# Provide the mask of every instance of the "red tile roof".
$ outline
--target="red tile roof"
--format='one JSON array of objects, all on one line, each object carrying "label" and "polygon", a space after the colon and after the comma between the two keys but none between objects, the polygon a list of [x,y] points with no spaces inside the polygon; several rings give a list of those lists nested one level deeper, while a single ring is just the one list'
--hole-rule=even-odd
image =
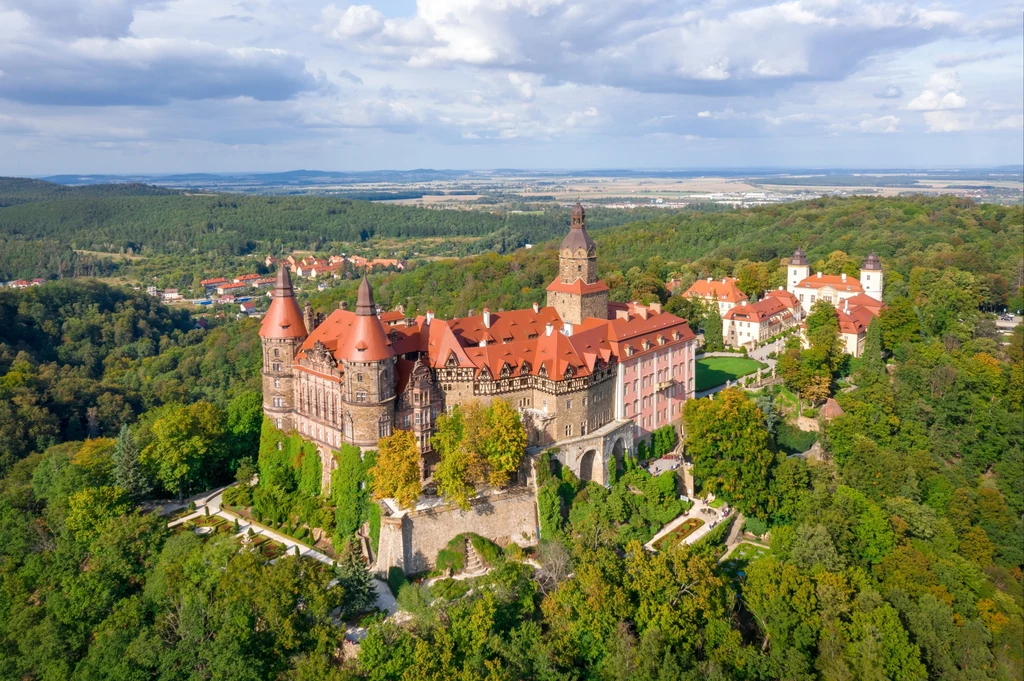
[{"label": "red tile roof", "polygon": [[720,280],[708,278],[695,281],[682,295],[689,297],[698,297],[706,299],[737,303],[748,299],[747,295],[740,290],[736,284],[737,280],[730,277],[726,277]]},{"label": "red tile roof", "polygon": [[863,289],[858,279],[846,275],[845,281],[841,275],[824,275],[819,273],[802,280],[798,285],[799,288],[817,289],[822,287],[829,286],[838,291],[854,291],[862,294]]},{"label": "red tile roof", "polygon": [[598,281],[592,284],[583,283],[583,280],[578,278],[575,282],[568,284],[563,283],[557,279],[547,286],[546,290],[566,293],[585,294],[599,292],[608,290],[608,286],[602,281]]}]

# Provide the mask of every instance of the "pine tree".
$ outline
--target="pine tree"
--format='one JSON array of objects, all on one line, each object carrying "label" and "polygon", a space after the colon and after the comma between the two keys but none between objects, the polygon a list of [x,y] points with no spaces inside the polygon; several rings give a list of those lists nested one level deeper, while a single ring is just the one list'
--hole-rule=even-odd
[{"label": "pine tree", "polygon": [[368,611],[372,608],[375,602],[375,591],[369,571],[354,538],[350,538],[345,544],[335,565],[335,573],[344,595],[342,606],[342,619],[348,619]]},{"label": "pine tree", "polygon": [[881,324],[877,319],[873,319],[870,323],[867,330],[864,349],[862,354],[864,371],[872,376],[881,377],[885,372],[885,367],[882,357],[882,335]]},{"label": "pine tree", "polygon": [[112,456],[114,465],[114,479],[115,485],[123,490],[130,499],[137,501],[144,497],[151,489],[149,482],[142,470],[139,460],[140,453],[129,428],[127,424],[123,424],[115,443],[115,448]]},{"label": "pine tree", "polygon": [[704,339],[706,352],[716,352],[724,349],[723,338],[723,328],[719,308],[715,302],[708,306],[709,310],[705,323]]}]

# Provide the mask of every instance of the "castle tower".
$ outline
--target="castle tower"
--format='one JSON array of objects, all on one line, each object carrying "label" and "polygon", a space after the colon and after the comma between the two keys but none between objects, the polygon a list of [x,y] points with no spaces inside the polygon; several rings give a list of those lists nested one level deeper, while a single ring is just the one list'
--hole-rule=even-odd
[{"label": "castle tower", "polygon": [[866,295],[880,301],[882,300],[884,282],[882,269],[877,255],[873,252],[867,256],[860,271],[860,281]]},{"label": "castle tower", "polygon": [[393,426],[396,379],[396,358],[377,314],[372,288],[365,275],[358,289],[356,311],[348,341],[342,349],[341,363],[344,373],[342,390],[343,410],[343,437],[347,442],[362,447],[375,447],[380,438],[391,434]]},{"label": "castle tower", "polygon": [[559,275],[547,288],[547,304],[555,308],[562,320],[574,324],[580,324],[587,317],[607,318],[608,287],[597,278],[597,256],[596,245],[585,229],[585,208],[578,202],[572,209],[570,230],[560,246],[559,259]]},{"label": "castle tower", "polygon": [[802,249],[798,247],[791,258],[788,267],[788,285],[787,290],[791,293],[796,294],[799,283],[808,277],[810,272],[806,256]]},{"label": "castle tower", "polygon": [[279,428],[286,431],[294,429],[295,390],[292,368],[295,356],[307,336],[307,332],[300,309],[296,300],[288,268],[283,263],[279,268],[270,306],[262,321],[259,333],[263,351],[262,380],[264,413]]}]

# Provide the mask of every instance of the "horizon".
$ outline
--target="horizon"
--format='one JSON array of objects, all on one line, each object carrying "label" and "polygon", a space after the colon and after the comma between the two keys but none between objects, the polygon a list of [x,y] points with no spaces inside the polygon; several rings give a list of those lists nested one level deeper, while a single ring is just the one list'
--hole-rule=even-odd
[{"label": "horizon", "polygon": [[1020,0],[937,6],[916,0],[897,5],[881,0],[839,5],[816,0],[665,3],[552,0],[494,5],[483,0],[371,0],[363,4],[299,0],[290,3],[176,0],[0,0],[0,175],[39,177],[68,174],[66,167],[90,169],[76,174],[182,174],[216,166],[215,174],[282,172],[276,168],[340,167],[336,172],[372,172],[382,168],[533,169],[918,169],[989,168],[1024,164],[1024,50]]}]

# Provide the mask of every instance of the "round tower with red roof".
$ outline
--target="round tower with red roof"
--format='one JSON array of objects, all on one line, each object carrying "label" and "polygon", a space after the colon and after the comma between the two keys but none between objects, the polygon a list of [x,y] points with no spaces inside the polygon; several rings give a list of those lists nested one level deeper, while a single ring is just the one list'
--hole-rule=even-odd
[{"label": "round tower with red roof", "polygon": [[346,441],[361,447],[376,447],[378,440],[391,434],[393,429],[396,380],[396,357],[377,313],[372,287],[364,275],[358,290],[354,321],[348,338],[336,355],[343,369],[342,399],[344,404],[343,436]]},{"label": "round tower with red roof", "polygon": [[278,428],[287,431],[294,428],[293,416],[295,403],[294,378],[292,370],[295,356],[308,334],[299,305],[296,301],[289,271],[283,263],[278,270],[271,303],[262,321],[259,333],[263,352],[262,380],[264,413]]}]

